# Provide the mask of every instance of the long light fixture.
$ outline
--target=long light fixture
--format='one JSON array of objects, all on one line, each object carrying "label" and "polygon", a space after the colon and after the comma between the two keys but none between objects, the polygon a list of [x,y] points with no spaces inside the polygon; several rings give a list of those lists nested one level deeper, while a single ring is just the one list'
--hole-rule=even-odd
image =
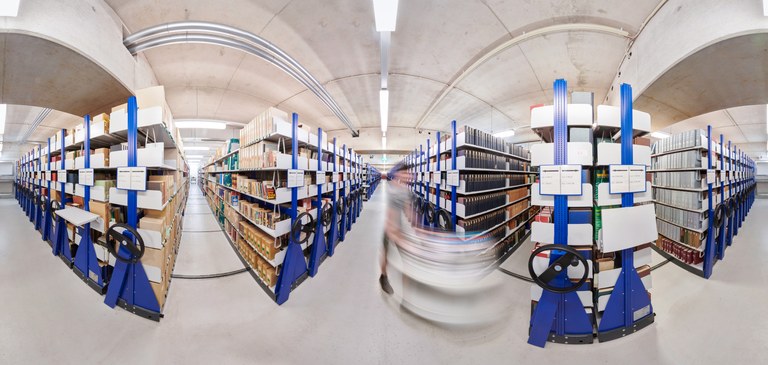
[{"label": "long light fixture", "polygon": [[0,135],[4,134],[4,130],[6,122],[7,110],[7,104],[0,104]]},{"label": "long light fixture", "polygon": [[659,139],[664,139],[670,137],[670,134],[664,132],[658,131],[654,132],[653,131],[650,135],[651,137]]},{"label": "long light fixture", "polygon": [[389,93],[387,89],[381,89],[380,92],[380,107],[381,129],[382,132],[386,132],[388,127],[388,120],[389,98]]},{"label": "long light fixture", "polygon": [[764,16],[768,16],[768,0],[763,0],[763,8]]},{"label": "long light fixture", "polygon": [[222,122],[210,121],[176,121],[175,126],[180,129],[213,129],[222,130],[226,128],[226,123]]},{"label": "long light fixture", "polygon": [[20,0],[2,0],[0,3],[0,16],[5,17],[17,17],[20,3]]},{"label": "long light fixture", "polygon": [[398,8],[398,0],[373,0],[374,14],[375,16],[376,30],[380,32],[393,32],[396,28],[396,24]]},{"label": "long light fixture", "polygon": [[187,151],[206,151],[210,150],[210,147],[200,146],[184,146],[184,150]]},{"label": "long light fixture", "polygon": [[499,133],[494,133],[493,136],[499,138],[504,138],[511,137],[515,135],[515,131],[513,130],[506,130],[508,131],[497,132]]}]

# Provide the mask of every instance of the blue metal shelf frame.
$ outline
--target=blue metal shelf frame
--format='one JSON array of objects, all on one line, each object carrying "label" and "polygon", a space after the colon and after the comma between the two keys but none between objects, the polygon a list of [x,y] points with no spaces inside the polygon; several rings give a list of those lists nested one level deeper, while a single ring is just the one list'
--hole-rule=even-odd
[{"label": "blue metal shelf frame", "polygon": [[[100,293],[104,293],[106,286],[105,273],[102,267],[99,266],[91,233],[90,223],[86,223],[83,227],[77,227],[80,233],[81,238],[75,259],[74,266],[74,271],[92,288]],[[84,155],[84,169],[91,169],[90,140],[90,124],[91,120],[90,115],[86,115],[84,119],[84,141],[83,145]],[[84,184],[84,211],[90,211],[90,186]],[[104,227],[108,226],[109,222],[104,222]]]},{"label": "blue metal shelf frame", "polygon": [[[638,274],[634,264],[634,247],[621,250],[621,270],[598,327],[598,337],[602,342],[620,337],[637,331],[652,323],[655,314],[647,291]],[[622,84],[620,89],[621,101],[621,161],[623,165],[633,165],[633,105],[631,85]],[[634,207],[634,193],[622,193],[622,208]]]},{"label": "blue metal shelf frame", "polygon": [[[322,214],[323,202],[322,193],[324,185],[316,182],[317,188],[316,207],[317,211],[316,218],[316,224],[308,268],[309,276],[314,277],[317,273],[323,258],[327,251],[326,241],[325,237],[324,228],[322,224]],[[317,171],[318,174],[324,174],[322,155],[322,129],[318,127],[318,151],[317,162],[318,160]]]},{"label": "blue metal shelf frame", "polygon": [[[157,321],[162,317],[160,305],[141,262],[131,263],[118,260],[111,276],[104,303],[112,308],[119,305],[130,312],[149,319]],[[138,131],[138,109],[136,96],[129,96],[127,104],[127,167],[137,167]],[[127,190],[126,223],[135,229],[138,223],[137,190]],[[131,253],[121,244],[118,253],[121,257],[131,257]],[[133,240],[138,239],[126,231],[124,235]]]},{"label": "blue metal shelf frame", "polygon": [[[294,285],[302,276],[308,272],[307,264],[300,245],[294,239],[293,234],[289,234],[289,242],[281,269],[279,273],[275,290],[276,302],[280,305],[287,301]],[[292,113],[292,169],[298,169],[298,113]],[[290,189],[292,194],[290,215],[291,219],[291,226],[296,223],[298,208],[298,187],[294,187]]]},{"label": "blue metal shelf frame", "polygon": [[[53,251],[53,256],[59,256],[67,265],[71,267],[73,263],[73,259],[70,248],[66,221],[61,217],[57,215],[54,238]],[[65,161],[65,129],[61,129],[61,170],[66,172]],[[60,182],[60,196],[61,210],[66,206],[66,182]]]},{"label": "blue metal shelf frame", "polygon": [[[47,179],[47,185],[45,201],[45,207],[43,221],[42,239],[47,242],[53,247],[52,232],[52,224],[53,216],[52,218],[51,195],[51,181]],[[47,140],[48,151],[46,164],[48,165],[46,169],[49,173],[51,170],[51,154],[50,150],[51,148],[50,137]]]},{"label": "blue metal shelf frame", "polygon": [[337,184],[336,180],[338,179],[337,162],[337,152],[336,137],[333,140],[333,152],[332,156],[333,168],[333,175],[331,180],[333,185],[332,198],[332,213],[331,226],[329,234],[328,256],[333,256],[337,244],[339,243],[340,235],[339,217],[337,214],[338,205],[337,190]]},{"label": "blue metal shelf frame", "polygon": [[[574,343],[579,341],[589,343],[593,341],[593,327],[591,318],[586,312],[577,294],[573,292],[558,294],[544,289],[531,318],[528,343],[543,348],[548,340],[559,342],[569,342],[568,337]],[[567,82],[561,78],[554,82],[554,129],[555,165],[567,165]],[[564,195],[554,195],[554,243],[560,245],[568,245],[568,197]],[[550,284],[556,287],[566,287],[570,285],[567,271],[564,270],[553,279]],[[564,251],[551,251],[550,258],[550,266],[563,255]],[[455,162],[455,127],[454,129],[454,164]]]}]

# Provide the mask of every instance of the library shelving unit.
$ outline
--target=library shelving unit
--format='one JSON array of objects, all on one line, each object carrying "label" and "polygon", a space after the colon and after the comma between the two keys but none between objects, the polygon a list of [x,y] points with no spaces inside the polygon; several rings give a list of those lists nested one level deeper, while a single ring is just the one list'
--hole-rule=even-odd
[{"label": "library shelving unit", "polygon": [[423,144],[403,161],[409,172],[407,181],[414,196],[413,213],[415,225],[455,232],[459,239],[471,245],[481,240],[489,244],[482,254],[494,258],[488,269],[493,269],[515,251],[530,235],[530,222],[535,214],[530,205],[530,189],[537,172],[531,169],[528,150],[506,142],[502,139],[465,125],[457,131],[456,121],[452,121],[450,134],[437,133],[437,141],[432,145],[428,139],[425,152]]},{"label": "library shelving unit", "polygon": [[543,206],[532,225],[531,241],[535,244],[527,267],[535,283],[531,288],[532,310],[528,343],[542,348],[546,342],[573,344],[593,343],[595,338],[604,342],[630,335],[653,323],[655,315],[650,302],[650,284],[651,244],[657,237],[651,193],[647,170],[650,165],[650,141],[641,137],[650,131],[650,115],[632,109],[631,86],[621,85],[621,107],[599,105],[595,114],[592,93],[573,93],[569,104],[565,79],[554,82],[554,105],[536,107],[531,110],[531,128],[545,142],[531,146],[531,165],[539,168],[539,179],[532,187],[532,205]]},{"label": "library shelving unit", "polygon": [[106,294],[105,303],[111,307],[118,305],[137,315],[154,320],[161,319],[181,236],[182,217],[188,191],[188,169],[165,97],[163,87],[159,86],[137,91],[125,104],[114,107],[109,115],[85,116],[83,125],[71,130],[64,130],[48,139],[48,147],[39,146],[21,160],[18,186],[33,193],[19,194],[20,202],[43,237],[53,248],[53,254],[60,257],[81,279],[99,294]]},{"label": "library shelving unit", "polygon": [[755,183],[754,162],[729,142],[725,145],[723,135],[716,141],[709,126],[706,131],[699,129],[676,134],[656,142],[653,147],[653,187],[659,237],[654,247],[657,252],[684,269],[708,279],[712,274],[715,263],[725,258],[725,249],[731,245],[754,200]]},{"label": "library shelving unit", "polygon": [[363,201],[368,201],[375,191],[381,178],[381,174],[376,168],[372,166],[367,162],[363,167],[362,175],[364,192],[363,197]]},{"label": "library shelving unit", "polygon": [[331,256],[361,212],[363,197],[362,158],[344,145],[339,147],[335,139],[329,144],[325,133],[319,128],[316,134],[298,128],[298,115],[294,113],[290,121],[287,113],[270,108],[247,125],[240,131],[240,138],[229,145],[204,166],[200,183],[209,204],[231,244],[244,264],[252,268],[252,276],[269,297],[281,304],[288,300],[290,292],[310,276],[315,276],[326,257]]}]

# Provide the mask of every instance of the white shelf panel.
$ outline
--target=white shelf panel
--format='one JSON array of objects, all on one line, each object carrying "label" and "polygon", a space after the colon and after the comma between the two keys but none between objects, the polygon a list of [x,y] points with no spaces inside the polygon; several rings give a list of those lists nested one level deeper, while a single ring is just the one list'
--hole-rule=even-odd
[{"label": "white shelf panel", "polygon": [[[609,194],[609,182],[597,184],[598,192],[596,205],[602,207],[604,206],[621,205],[622,194]],[[646,181],[646,192],[634,193],[634,204],[648,202],[653,201],[652,185],[651,183]]]},{"label": "white shelf panel", "polygon": [[[592,246],[593,236],[593,226],[590,224],[568,224],[568,246]],[[536,242],[550,244],[554,244],[554,223],[533,222],[531,225],[531,241]]]},{"label": "white shelf panel", "polygon": [[[597,105],[597,114],[596,123],[598,127],[604,127],[621,128],[621,108],[617,106],[601,105]],[[632,123],[633,121],[633,129],[649,133],[651,130],[651,121],[650,114],[637,110],[633,110]]]},{"label": "white shelf panel", "polygon": [[658,238],[654,205],[651,204],[637,206],[624,208],[602,209],[602,223],[601,248],[603,252],[613,252],[634,247],[654,241]]},{"label": "white shelf panel", "polygon": [[[576,196],[568,196],[568,207],[592,207],[593,193],[592,184],[582,184],[582,195]],[[554,206],[554,196],[543,196],[539,194],[539,183],[534,183],[531,188],[531,192],[532,200],[531,205],[546,206]]]},{"label": "white shelf panel", "polygon": [[[567,104],[567,120],[568,126],[580,126],[591,127],[593,123],[593,110],[591,105],[585,104]],[[554,105],[548,105],[535,108],[531,110],[531,129],[546,128],[554,127]]]},{"label": "white shelf panel", "polygon": [[[622,164],[621,159],[621,143],[599,143],[597,146],[597,151],[598,157],[597,166],[618,165]],[[635,165],[645,165],[649,167],[651,166],[651,149],[649,146],[633,145],[633,161]]]},{"label": "white shelf panel", "polygon": [[[588,142],[569,142],[567,145],[567,164],[576,165],[591,166],[593,163],[593,157],[592,144]],[[551,165],[555,165],[555,150],[554,143],[541,143],[537,144],[531,145],[531,166]]]}]

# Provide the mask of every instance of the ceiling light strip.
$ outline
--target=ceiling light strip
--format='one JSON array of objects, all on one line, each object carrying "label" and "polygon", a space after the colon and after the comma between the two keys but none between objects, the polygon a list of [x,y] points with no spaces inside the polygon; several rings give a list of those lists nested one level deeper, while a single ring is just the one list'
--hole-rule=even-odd
[{"label": "ceiling light strip", "polygon": [[490,59],[496,56],[503,51],[511,47],[529,39],[554,33],[574,31],[585,31],[603,33],[620,37],[629,38],[629,33],[621,29],[607,26],[585,23],[577,23],[573,24],[563,24],[544,27],[522,34],[507,41],[482,56],[474,62],[463,71],[451,82],[431,105],[416,125],[415,128],[420,128],[425,122],[427,118],[439,104],[456,86],[460,82],[476,69]]},{"label": "ceiling light strip", "polygon": [[[297,79],[315,93],[338,118],[347,126],[354,136],[359,136],[351,122],[332,97],[317,79],[313,76],[297,61],[272,43],[252,33],[229,26],[207,22],[175,22],[151,27],[124,38],[124,44],[129,50],[141,42],[156,35],[182,32],[188,34],[195,31],[216,33],[244,39],[251,42],[273,54],[268,56],[261,53],[256,55],[274,64],[280,63],[289,65],[297,71],[302,77]],[[130,52],[134,54],[139,51]]]},{"label": "ceiling light strip", "polygon": [[53,109],[47,108],[43,108],[37,116],[33,122],[24,134],[19,141],[24,144],[32,134],[42,123],[52,110]]}]

